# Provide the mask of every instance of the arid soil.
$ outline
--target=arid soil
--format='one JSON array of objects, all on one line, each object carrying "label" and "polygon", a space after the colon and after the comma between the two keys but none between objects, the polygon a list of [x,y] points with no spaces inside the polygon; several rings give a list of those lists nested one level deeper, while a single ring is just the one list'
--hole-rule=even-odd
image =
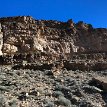
[{"label": "arid soil", "polygon": [[40,71],[41,70],[21,70],[23,69],[18,70],[14,70],[10,67],[12,66],[1,66],[0,69],[0,107],[107,107],[107,90],[100,84],[95,83],[94,79],[97,77],[101,78],[99,77],[107,78],[107,71],[82,71],[78,70],[74,71],[72,70],[68,70],[65,68],[63,68],[60,72],[60,73],[53,74],[52,70],[46,70],[44,69]]}]

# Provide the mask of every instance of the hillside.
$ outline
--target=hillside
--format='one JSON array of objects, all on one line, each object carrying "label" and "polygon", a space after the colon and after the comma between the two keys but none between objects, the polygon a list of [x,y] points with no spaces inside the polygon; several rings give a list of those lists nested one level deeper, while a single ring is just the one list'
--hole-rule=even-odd
[{"label": "hillside", "polygon": [[81,21],[74,23],[72,19],[68,20],[67,22],[63,22],[52,20],[38,20],[34,19],[30,16],[19,16],[15,17],[8,17],[0,18],[0,73],[0,107],[107,107],[107,28],[93,28],[92,24],[87,24]]}]

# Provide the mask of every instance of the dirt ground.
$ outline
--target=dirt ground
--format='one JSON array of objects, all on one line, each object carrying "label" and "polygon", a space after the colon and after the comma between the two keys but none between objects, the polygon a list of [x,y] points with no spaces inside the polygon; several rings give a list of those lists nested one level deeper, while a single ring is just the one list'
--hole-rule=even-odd
[{"label": "dirt ground", "polygon": [[101,77],[107,78],[107,71],[82,71],[78,70],[74,71],[70,70],[69,71],[65,69],[65,68],[60,71],[60,73],[53,74],[51,70],[45,70],[45,69],[41,71],[39,70],[21,70],[23,69],[18,70],[14,70],[9,66],[1,66],[0,69],[0,107],[107,107],[107,94],[105,90],[103,90],[102,86],[99,86],[92,81],[93,78],[96,77],[100,76]]}]

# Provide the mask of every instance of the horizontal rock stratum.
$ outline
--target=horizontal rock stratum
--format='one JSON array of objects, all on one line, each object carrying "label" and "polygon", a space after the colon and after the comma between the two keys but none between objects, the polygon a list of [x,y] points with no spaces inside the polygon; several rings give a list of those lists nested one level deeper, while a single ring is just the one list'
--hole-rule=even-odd
[{"label": "horizontal rock stratum", "polygon": [[[107,51],[107,29],[105,28],[93,28],[91,24],[87,24],[81,21],[77,23],[74,23],[71,19],[66,22],[63,22],[51,20],[36,20],[29,16],[19,16],[17,17],[8,17],[0,18],[0,55],[12,55],[20,53],[24,54],[33,53],[40,53],[48,55],[48,59],[56,60],[59,59],[72,59],[73,54],[77,54],[98,53],[106,53]],[[41,59],[45,59],[44,57]]]}]

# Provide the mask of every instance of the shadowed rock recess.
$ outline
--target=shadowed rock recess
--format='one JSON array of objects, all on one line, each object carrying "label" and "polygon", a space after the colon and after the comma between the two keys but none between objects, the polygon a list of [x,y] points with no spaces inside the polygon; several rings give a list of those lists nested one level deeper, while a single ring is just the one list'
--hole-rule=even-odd
[{"label": "shadowed rock recess", "polygon": [[0,67],[1,71],[0,76],[0,107],[107,107],[107,47],[107,28],[93,28],[92,24],[87,24],[81,21],[74,23],[71,19],[66,22],[62,22],[53,20],[36,20],[29,16],[20,16],[16,17],[6,17],[0,18]]}]

